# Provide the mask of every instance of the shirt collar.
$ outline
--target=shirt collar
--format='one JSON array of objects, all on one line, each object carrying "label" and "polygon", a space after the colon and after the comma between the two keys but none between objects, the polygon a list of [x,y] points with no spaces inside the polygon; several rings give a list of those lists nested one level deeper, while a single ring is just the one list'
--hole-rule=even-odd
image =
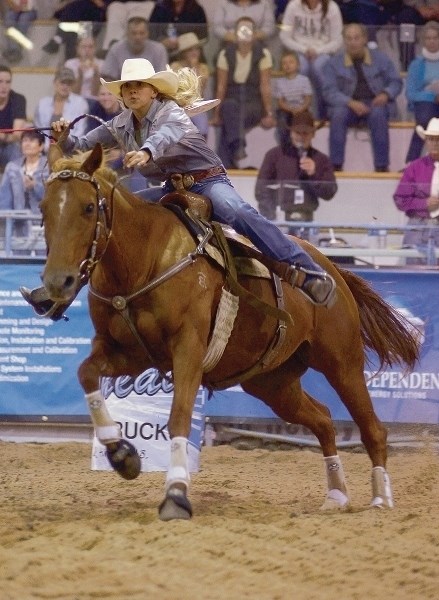
[{"label": "shirt collar", "polygon": [[[372,63],[372,58],[369,50],[366,46],[365,53],[363,59],[363,64],[371,65]],[[345,53],[344,61],[345,67],[349,67],[353,66],[353,60],[349,54]]]}]

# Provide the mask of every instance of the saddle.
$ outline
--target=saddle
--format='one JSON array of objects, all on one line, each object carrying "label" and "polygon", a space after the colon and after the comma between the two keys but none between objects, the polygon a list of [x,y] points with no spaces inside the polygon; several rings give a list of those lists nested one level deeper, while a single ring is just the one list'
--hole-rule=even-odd
[{"label": "saddle", "polygon": [[[178,174],[171,177],[172,182],[177,191],[166,194],[161,198],[160,203],[176,214],[197,241],[205,234],[206,226],[212,226],[215,235],[212,244],[224,251],[222,237],[226,239],[237,270],[240,274],[245,268],[239,266],[246,264],[248,269],[249,262],[240,260],[246,258],[265,266],[268,271],[273,273],[294,287],[301,287],[305,279],[305,273],[287,263],[275,260],[262,254],[247,238],[239,234],[228,225],[212,222],[212,205],[210,199],[203,195],[197,194],[185,189],[178,179],[183,176]],[[269,276],[265,270],[265,277]],[[258,271],[256,265],[254,270]]]}]

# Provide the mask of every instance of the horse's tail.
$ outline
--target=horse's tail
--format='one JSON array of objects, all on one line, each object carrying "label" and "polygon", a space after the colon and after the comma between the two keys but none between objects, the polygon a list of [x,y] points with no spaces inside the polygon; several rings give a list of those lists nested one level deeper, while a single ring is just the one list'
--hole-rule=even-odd
[{"label": "horse's tail", "polygon": [[414,333],[413,325],[400,313],[377,294],[367,282],[352,272],[335,266],[349,288],[358,306],[362,339],[365,348],[375,351],[380,361],[379,370],[396,363],[411,370],[414,366],[419,357],[419,342]]}]

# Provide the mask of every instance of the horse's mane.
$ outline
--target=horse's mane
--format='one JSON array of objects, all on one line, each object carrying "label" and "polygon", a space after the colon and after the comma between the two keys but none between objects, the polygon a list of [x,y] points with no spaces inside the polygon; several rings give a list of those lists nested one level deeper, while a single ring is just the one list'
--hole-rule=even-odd
[{"label": "horse's mane", "polygon": [[[83,163],[92,151],[82,152],[77,151],[72,157],[62,157],[56,160],[52,167],[52,171],[56,172],[64,170],[80,170]],[[108,156],[106,152],[104,152],[103,160],[101,166],[94,172],[94,176],[101,180],[114,185],[116,184],[119,178],[116,172],[107,165]]]}]

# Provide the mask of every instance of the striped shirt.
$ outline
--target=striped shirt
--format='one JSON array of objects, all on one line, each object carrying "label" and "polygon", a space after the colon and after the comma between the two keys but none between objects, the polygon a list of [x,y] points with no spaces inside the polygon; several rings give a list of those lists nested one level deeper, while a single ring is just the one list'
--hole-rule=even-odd
[{"label": "striped shirt", "polygon": [[290,107],[294,108],[302,105],[306,96],[312,95],[312,89],[310,81],[308,77],[300,74],[297,74],[294,78],[280,77],[272,79],[272,89],[273,97],[277,99],[284,98]]}]

